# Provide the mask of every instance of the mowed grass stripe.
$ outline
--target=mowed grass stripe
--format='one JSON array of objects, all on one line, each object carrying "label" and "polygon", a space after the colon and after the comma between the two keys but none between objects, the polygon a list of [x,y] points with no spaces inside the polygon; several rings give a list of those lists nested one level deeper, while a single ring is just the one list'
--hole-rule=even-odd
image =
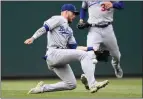
[{"label": "mowed grass stripe", "polygon": [[[104,97],[120,97],[118,98],[123,97],[123,98],[130,97],[141,97],[142,95],[142,79],[140,78],[135,78],[131,79],[131,78],[118,79],[114,78],[116,79],[109,79],[110,82],[108,86],[107,87],[100,90],[99,91],[99,92],[92,94],[87,91],[81,83],[79,79],[77,82],[77,88],[74,90],[68,91],[52,92],[48,92],[40,94],[32,94],[28,95],[27,93],[30,88],[35,87],[35,85],[41,80],[3,80],[1,85],[2,89],[2,97],[5,98],[32,98],[30,97],[35,98],[58,98],[75,97],[82,98],[87,97],[85,98]],[[55,83],[60,80],[53,80],[49,79],[51,80],[42,80],[46,83]],[[100,81],[105,80],[103,79],[97,79]]]}]

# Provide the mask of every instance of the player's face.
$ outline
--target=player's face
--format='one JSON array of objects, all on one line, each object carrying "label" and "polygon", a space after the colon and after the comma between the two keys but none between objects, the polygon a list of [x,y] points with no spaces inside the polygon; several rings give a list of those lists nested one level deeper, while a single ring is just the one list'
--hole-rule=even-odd
[{"label": "player's face", "polygon": [[69,11],[68,12],[68,21],[70,22],[74,21],[72,20],[75,19],[76,16],[73,12]]}]

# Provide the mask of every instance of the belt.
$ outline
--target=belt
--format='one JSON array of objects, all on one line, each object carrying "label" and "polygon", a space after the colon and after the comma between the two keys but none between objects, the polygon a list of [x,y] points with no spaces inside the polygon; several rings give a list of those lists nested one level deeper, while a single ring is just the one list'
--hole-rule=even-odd
[{"label": "belt", "polygon": [[[46,49],[48,50],[47,51],[51,48],[52,49],[65,49],[61,47],[50,47]],[[46,60],[48,56],[47,57],[46,55],[42,57],[45,61]]]},{"label": "belt", "polygon": [[48,49],[47,47],[47,51],[49,49],[64,49],[66,48],[58,47],[50,47]]},{"label": "belt", "polygon": [[112,22],[108,22],[108,23],[102,25],[94,24],[90,24],[91,28],[92,27],[104,28],[110,25],[111,23],[112,25]]}]

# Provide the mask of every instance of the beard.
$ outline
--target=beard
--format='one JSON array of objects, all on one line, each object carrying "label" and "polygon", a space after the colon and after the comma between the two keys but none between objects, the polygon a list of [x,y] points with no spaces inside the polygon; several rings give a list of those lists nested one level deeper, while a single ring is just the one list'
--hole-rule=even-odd
[{"label": "beard", "polygon": [[68,19],[68,22],[69,24],[72,23],[72,20]]},{"label": "beard", "polygon": [[68,21],[69,24],[73,22],[69,21]]}]

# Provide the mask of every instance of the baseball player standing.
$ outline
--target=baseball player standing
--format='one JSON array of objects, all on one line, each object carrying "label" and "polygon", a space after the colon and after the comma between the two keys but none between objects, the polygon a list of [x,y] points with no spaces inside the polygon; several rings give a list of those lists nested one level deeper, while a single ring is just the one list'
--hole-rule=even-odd
[{"label": "baseball player standing", "polygon": [[72,70],[69,64],[69,62],[76,61],[80,61],[82,69],[87,78],[89,88],[91,93],[98,92],[96,91],[108,84],[108,80],[107,80],[100,82],[95,81],[94,72],[95,67],[91,59],[86,51],[90,51],[91,49],[91,47],[88,48],[88,47],[77,46],[77,44],[73,35],[73,32],[70,26],[69,27],[69,23],[71,23],[75,17],[75,16],[79,14],[79,12],[77,12],[75,6],[71,4],[64,4],[61,9],[61,15],[54,16],[44,22],[44,24],[41,28],[37,30],[33,36],[25,41],[24,43],[27,44],[32,44],[34,40],[41,36],[42,34],[47,33],[47,40],[48,38],[47,47],[47,51],[45,57],[45,59],[48,65],[49,69],[53,70],[58,76],[62,81],[54,84],[44,84],[44,82],[42,81],[38,83],[36,87],[32,88],[28,93],[34,94],[35,93],[49,92],[54,91],[71,90],[76,88],[76,80]]},{"label": "baseball player standing", "polygon": [[[93,47],[94,51],[96,51],[100,49],[104,50],[108,50],[111,56],[112,56],[112,60],[111,63],[114,69],[116,77],[118,78],[122,78],[123,74],[123,72],[120,66],[120,58],[121,56],[117,42],[112,25],[113,19],[114,8],[115,9],[123,9],[124,5],[122,1],[106,1],[106,2],[99,0],[93,0],[91,1],[83,1],[82,3],[82,7],[80,13],[80,20],[78,24],[78,28],[81,29],[85,29],[83,28],[89,27],[89,31],[87,37],[87,45],[88,47],[91,46]],[[82,82],[85,82],[83,83],[88,89],[88,86],[86,82],[85,84],[86,76],[83,74],[81,77]],[[97,57],[96,56],[93,51],[89,51],[88,53],[93,59]],[[86,14],[86,13],[88,9],[88,13],[89,17],[87,22],[84,22],[84,21]]]}]

